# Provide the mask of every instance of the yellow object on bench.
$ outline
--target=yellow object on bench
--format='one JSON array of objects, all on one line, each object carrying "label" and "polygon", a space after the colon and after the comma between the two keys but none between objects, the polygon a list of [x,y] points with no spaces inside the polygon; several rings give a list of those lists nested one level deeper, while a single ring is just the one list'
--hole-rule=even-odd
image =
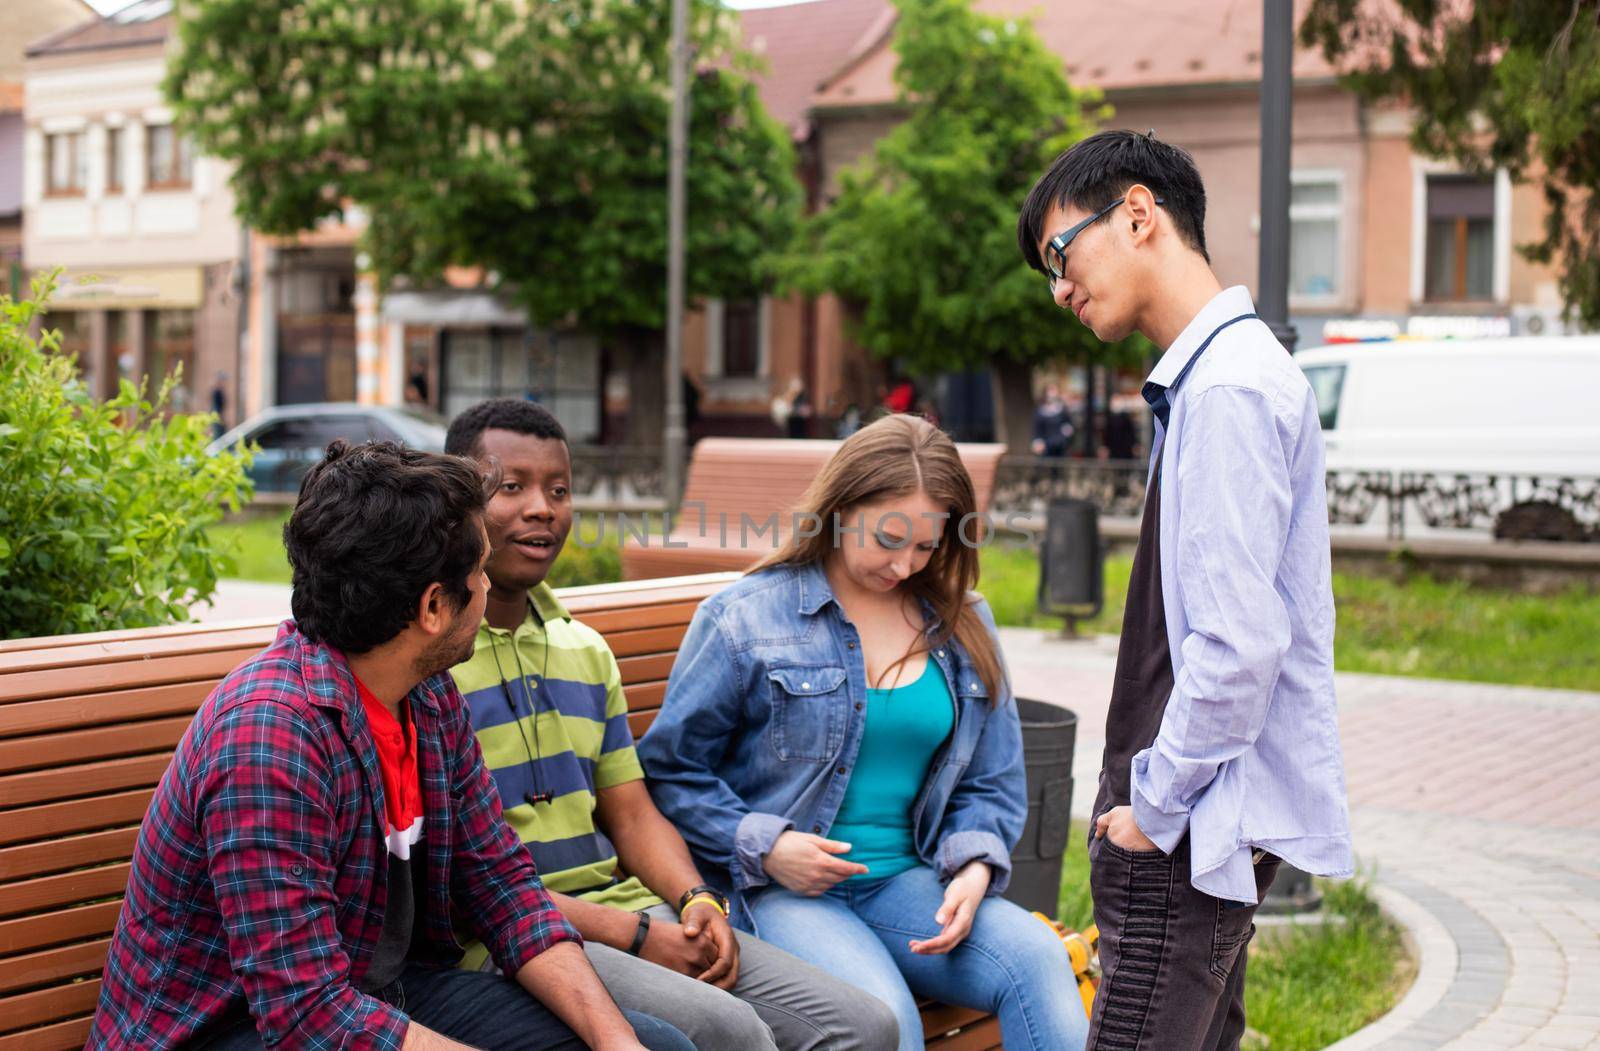
[{"label": "yellow object on bench", "polygon": [[1092,924],[1083,932],[1074,931],[1038,911],[1033,911],[1033,915],[1049,926],[1060,937],[1067,949],[1072,965],[1077,986],[1086,1014],[1092,1014],[1094,999],[1098,988],[1100,973],[1098,954],[1098,928]]}]

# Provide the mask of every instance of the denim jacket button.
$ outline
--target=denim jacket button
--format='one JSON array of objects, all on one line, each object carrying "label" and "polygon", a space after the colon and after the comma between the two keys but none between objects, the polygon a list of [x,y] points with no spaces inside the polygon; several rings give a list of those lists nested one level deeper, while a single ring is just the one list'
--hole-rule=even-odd
[{"label": "denim jacket button", "polygon": [[821,827],[818,823],[818,825],[814,825],[812,830],[814,834],[821,834]]},{"label": "denim jacket button", "polygon": [[840,765],[836,770],[836,775],[840,776],[844,776],[847,772],[846,767]]},{"label": "denim jacket button", "polygon": [[936,657],[943,658],[945,654],[943,650],[938,650],[940,651],[936,651]]},{"label": "denim jacket button", "polygon": [[807,690],[811,689],[811,683],[807,681],[802,683],[802,688]]}]

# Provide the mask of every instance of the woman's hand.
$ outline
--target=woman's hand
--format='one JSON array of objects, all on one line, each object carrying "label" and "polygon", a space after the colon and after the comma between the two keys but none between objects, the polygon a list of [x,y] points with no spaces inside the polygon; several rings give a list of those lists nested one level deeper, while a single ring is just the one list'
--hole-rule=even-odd
[{"label": "woman's hand", "polygon": [[797,893],[808,896],[819,896],[850,876],[868,872],[867,867],[835,856],[849,852],[851,844],[825,839],[820,836],[789,830],[780,835],[765,859],[766,872],[781,885]]},{"label": "woman's hand", "polygon": [[969,934],[977,910],[989,886],[992,874],[988,863],[976,859],[963,867],[950,881],[940,908],[935,915],[935,920],[943,926],[941,932],[931,939],[910,942],[909,947],[914,953],[930,955],[947,953],[961,943]]}]

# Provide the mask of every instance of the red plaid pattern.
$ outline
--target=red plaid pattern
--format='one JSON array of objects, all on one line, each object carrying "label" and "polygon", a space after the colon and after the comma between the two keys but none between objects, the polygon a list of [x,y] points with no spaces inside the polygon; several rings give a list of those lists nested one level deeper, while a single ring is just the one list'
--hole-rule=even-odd
[{"label": "red plaid pattern", "polygon": [[[89,1048],[161,1049],[181,1046],[245,1000],[267,1047],[398,1049],[408,1023],[401,1012],[355,987],[370,963],[386,904],[385,812],[380,772],[354,679],[338,651],[310,642],[286,621],[272,647],[230,673],[201,706],[155,794],[139,836],[124,904],[108,956]],[[460,695],[447,673],[423,682],[410,694],[419,740],[429,878],[416,903],[425,959],[450,967],[460,958],[450,908],[487,946],[507,974],[558,941],[579,939],[548,899],[525,848],[505,822]]]}]

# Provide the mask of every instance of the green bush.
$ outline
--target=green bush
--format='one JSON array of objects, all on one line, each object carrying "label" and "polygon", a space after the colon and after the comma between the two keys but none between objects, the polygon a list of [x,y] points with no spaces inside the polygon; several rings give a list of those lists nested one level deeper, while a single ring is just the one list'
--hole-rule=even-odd
[{"label": "green bush", "polygon": [[206,455],[212,416],[171,414],[170,397],[176,378],[168,379],[153,397],[124,379],[115,398],[101,404],[84,387],[72,358],[60,353],[60,332],[46,331],[37,342],[28,336],[31,321],[43,314],[54,278],[36,281],[31,300],[0,296],[0,586],[0,637],[12,638],[147,626],[187,619],[189,606],[212,595],[218,576],[218,550],[206,529],[251,495],[242,455]]}]

